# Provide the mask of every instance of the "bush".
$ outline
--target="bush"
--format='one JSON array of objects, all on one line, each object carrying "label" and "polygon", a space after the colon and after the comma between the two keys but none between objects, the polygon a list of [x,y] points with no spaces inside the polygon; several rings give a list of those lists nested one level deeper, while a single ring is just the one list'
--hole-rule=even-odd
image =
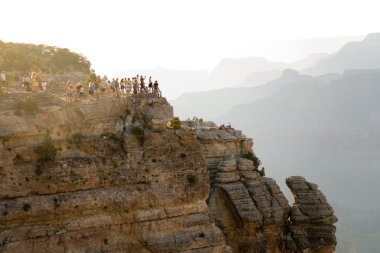
[{"label": "bush", "polygon": [[251,152],[247,152],[249,153],[243,155],[242,157],[253,161],[253,164],[256,169],[258,169],[258,168],[261,164],[261,160]]},{"label": "bush", "polygon": [[30,98],[25,100],[19,101],[16,103],[15,108],[17,110],[26,112],[26,113],[34,115],[36,113],[40,111],[38,103],[38,101]]},{"label": "bush", "polygon": [[31,209],[31,205],[29,203],[25,203],[24,205],[23,203],[23,210],[26,212],[30,210]]},{"label": "bush", "polygon": [[139,136],[143,135],[144,132],[142,128],[138,126],[133,126],[131,129],[131,133],[137,136]]},{"label": "bush", "polygon": [[108,138],[116,142],[116,141],[120,141],[120,137],[115,133],[111,132],[105,132],[107,133],[102,133],[101,136],[103,138]]},{"label": "bush", "polygon": [[181,128],[181,123],[178,117],[175,117],[169,122],[168,127],[168,128],[179,129]]},{"label": "bush", "polygon": [[55,146],[53,140],[50,135],[46,135],[44,141],[34,149],[35,153],[37,153],[38,157],[38,161],[43,163],[45,162],[54,161],[56,158],[58,150]]},{"label": "bush", "polygon": [[192,185],[196,183],[197,183],[198,179],[198,177],[196,175],[192,174],[188,174],[187,177],[187,181],[188,181],[190,185]]},{"label": "bush", "polygon": [[72,135],[72,140],[76,147],[78,148],[80,143],[81,143],[82,137],[83,139],[83,134],[79,133],[76,133]]},{"label": "bush", "polygon": [[138,140],[141,146],[142,145],[144,144],[144,129],[139,126],[133,126],[130,130],[130,132],[134,135],[135,135]]},{"label": "bush", "polygon": [[192,120],[193,121],[201,123],[203,122],[203,119],[201,118],[197,118],[199,117],[194,116]]}]

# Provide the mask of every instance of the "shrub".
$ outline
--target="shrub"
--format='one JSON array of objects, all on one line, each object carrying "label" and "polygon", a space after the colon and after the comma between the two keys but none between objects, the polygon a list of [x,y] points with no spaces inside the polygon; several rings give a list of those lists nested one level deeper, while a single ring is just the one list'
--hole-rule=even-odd
[{"label": "shrub", "polygon": [[108,138],[114,141],[119,141],[120,139],[120,138],[116,133],[110,132],[105,132],[107,133],[102,133],[101,136],[103,138]]},{"label": "shrub", "polygon": [[181,123],[178,117],[175,117],[169,122],[168,127],[171,128],[176,129],[180,129],[181,127]]},{"label": "shrub", "polygon": [[137,126],[133,126],[131,129],[131,133],[134,134],[139,141],[141,145],[144,143],[144,131],[141,127]]},{"label": "shrub", "polygon": [[31,205],[29,203],[25,203],[24,205],[23,203],[23,209],[25,212],[30,210],[31,209]]},{"label": "shrub", "polygon": [[83,134],[79,133],[76,133],[72,135],[72,141],[78,149],[79,145],[80,144],[83,137]]},{"label": "shrub", "polygon": [[39,176],[42,174],[42,170],[41,165],[37,164],[35,170],[36,175]]},{"label": "shrub", "polygon": [[60,205],[60,200],[58,198],[54,198],[53,200],[54,204],[54,209],[57,209]]},{"label": "shrub", "polygon": [[198,179],[198,177],[196,175],[192,174],[188,174],[187,177],[187,181],[188,181],[190,185],[192,185],[196,183],[197,183]]},{"label": "shrub", "polygon": [[112,165],[114,169],[118,168],[119,165],[117,161],[112,159],[112,161],[111,159]]},{"label": "shrub", "polygon": [[38,157],[38,161],[43,163],[45,162],[54,161],[56,158],[58,149],[55,147],[54,142],[50,135],[46,135],[44,141],[34,149],[35,153],[37,153]]},{"label": "shrub", "polygon": [[[8,205],[6,204],[4,204],[4,210],[2,211],[2,215],[5,216],[9,214],[8,210],[6,209],[8,209]],[[0,244],[1,246],[1,242]]]},{"label": "shrub", "polygon": [[253,164],[256,169],[258,169],[258,168],[261,164],[261,160],[251,152],[247,152],[249,153],[243,155],[242,157],[253,161]]},{"label": "shrub", "polygon": [[201,118],[197,118],[199,117],[194,116],[192,120],[193,121],[201,123],[203,122],[203,119]]}]

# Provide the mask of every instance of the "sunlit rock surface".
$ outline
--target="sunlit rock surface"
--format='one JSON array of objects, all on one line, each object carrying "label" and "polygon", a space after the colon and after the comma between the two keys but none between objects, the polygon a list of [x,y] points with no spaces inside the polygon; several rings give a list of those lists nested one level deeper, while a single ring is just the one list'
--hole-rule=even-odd
[{"label": "sunlit rock surface", "polygon": [[[173,118],[173,110],[164,98],[156,98],[152,96],[87,98],[79,102],[67,103],[64,99],[46,93],[14,93],[0,103],[0,252],[227,252],[307,252],[331,252],[336,245],[334,224],[337,220],[331,207],[316,185],[307,182],[301,177],[291,177],[286,181],[295,196],[295,204],[291,208],[274,180],[262,176],[246,154],[254,155],[252,139],[246,138],[241,132],[229,127],[219,127],[209,122],[193,124],[184,124],[182,129],[166,129],[167,122]],[[47,136],[52,137],[58,153],[56,159],[43,163],[35,150]],[[38,110],[30,111],[20,106],[19,102],[28,98],[36,101]]]}]

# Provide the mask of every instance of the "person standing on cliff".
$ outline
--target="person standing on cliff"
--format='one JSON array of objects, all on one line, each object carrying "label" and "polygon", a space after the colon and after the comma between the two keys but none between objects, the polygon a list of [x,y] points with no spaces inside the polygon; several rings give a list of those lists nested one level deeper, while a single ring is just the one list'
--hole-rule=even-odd
[{"label": "person standing on cliff", "polygon": [[141,92],[140,89],[140,77],[138,74],[135,78],[138,89],[139,92]]},{"label": "person standing on cliff", "polygon": [[145,81],[145,77],[141,76],[140,79],[140,91],[141,93],[145,93],[146,92],[145,88],[145,84],[144,79]]},{"label": "person standing on cliff", "polygon": [[129,96],[131,91],[132,85],[131,84],[131,80],[129,77],[126,82],[126,88],[125,86],[127,96]]},{"label": "person standing on cliff", "polygon": [[66,84],[66,89],[65,87],[66,95],[66,101],[69,101],[70,85],[71,85],[70,81],[67,81]]},{"label": "person standing on cliff", "polygon": [[119,97],[119,86],[120,88],[119,80],[117,77],[115,81],[115,87],[114,85],[117,97]]},{"label": "person standing on cliff", "polygon": [[90,81],[89,86],[89,94],[92,96],[94,93],[95,87],[92,81],[91,83]]},{"label": "person standing on cliff", "polygon": [[150,75],[149,80],[148,89],[149,93],[153,93],[153,87],[152,78]]},{"label": "person standing on cliff", "polygon": [[74,90],[74,85],[72,84],[70,84],[68,88],[68,92],[69,102],[73,102],[74,100],[75,91]]},{"label": "person standing on cliff", "polygon": [[77,84],[77,89],[79,92],[79,100],[81,101],[82,98],[84,93],[84,89],[83,85],[79,82]]},{"label": "person standing on cliff", "polygon": [[132,81],[133,87],[133,93],[135,96],[138,92],[138,86],[135,76]]},{"label": "person standing on cliff", "polygon": [[96,79],[94,82],[94,92],[96,96],[97,99],[99,99],[99,84]]},{"label": "person standing on cliff", "polygon": [[72,90],[74,98],[74,102],[78,101],[77,100],[78,88],[78,83],[77,83],[73,85],[73,89]]},{"label": "person standing on cliff", "polygon": [[105,94],[107,87],[107,79],[103,79],[102,82],[102,90],[101,88],[102,94]]},{"label": "person standing on cliff", "polygon": [[154,85],[154,93],[156,97],[161,97],[161,92],[158,86],[159,86],[158,83],[158,82],[159,81],[155,80]]}]

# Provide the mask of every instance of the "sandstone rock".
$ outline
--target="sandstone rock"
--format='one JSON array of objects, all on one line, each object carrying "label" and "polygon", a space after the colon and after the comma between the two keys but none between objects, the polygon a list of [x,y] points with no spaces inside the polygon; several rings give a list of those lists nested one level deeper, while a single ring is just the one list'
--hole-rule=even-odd
[{"label": "sandstone rock", "polygon": [[[223,197],[226,202],[234,205],[229,207],[232,208],[235,217],[235,219],[240,227],[245,226],[243,225],[252,223],[257,224],[256,227],[260,226],[262,221],[262,215],[256,207],[251,198],[246,188],[243,183],[239,182],[234,182],[236,183],[224,184],[219,185],[219,187],[222,191]],[[235,209],[237,213],[234,213]]]},{"label": "sandstone rock", "polygon": [[239,176],[243,179],[249,180],[253,180],[259,178],[260,176],[260,175],[257,171],[249,170],[244,170],[242,171],[238,171]]},{"label": "sandstone rock", "polygon": [[[52,110],[50,106],[33,116],[20,116],[9,114],[1,114],[0,128],[2,132],[1,149],[2,164],[0,182],[0,252],[159,252],[163,250],[197,252],[223,252],[227,250],[222,232],[214,224],[205,202],[209,191],[208,172],[197,139],[191,130],[167,130],[165,126],[167,121],[173,117],[172,109],[165,99],[157,98],[112,98],[105,97],[98,100],[85,100],[79,103],[65,104]],[[57,160],[42,164],[37,163],[36,155],[32,149],[41,142],[47,128],[60,150]],[[129,125],[142,127],[142,132],[128,132]],[[77,138],[73,139],[73,133],[78,133]]]},{"label": "sandstone rock", "polygon": [[227,159],[220,162],[217,168],[219,172],[228,172],[235,171],[237,167],[236,160],[234,157],[229,157],[231,158],[227,158]]},{"label": "sandstone rock", "polygon": [[292,223],[289,228],[292,235],[298,248],[302,250],[309,249],[313,252],[334,252],[336,241],[335,235],[336,229],[333,224],[338,221],[331,206],[327,202],[325,196],[318,190],[318,186],[315,184],[307,182],[304,178],[299,176],[297,177],[290,177],[285,180],[291,190],[295,198],[295,202],[291,210],[290,220]]},{"label": "sandstone rock", "polygon": [[238,166],[238,170],[246,171],[247,170],[253,170],[254,168],[253,161],[248,159],[243,158],[239,158],[237,161]]},{"label": "sandstone rock", "polygon": [[287,213],[288,209],[287,206],[284,208],[280,205],[276,198],[276,197],[281,199],[284,197],[281,192],[280,196],[274,195],[274,197],[263,180],[258,179],[258,180],[246,182],[247,189],[254,200],[260,211],[263,215],[265,225],[266,224],[285,224],[287,217]]},{"label": "sandstone rock", "polygon": [[215,183],[224,183],[235,182],[239,180],[240,178],[240,177],[237,172],[219,172],[216,177],[215,181],[217,182]]},{"label": "sandstone rock", "polygon": [[[332,208],[316,184],[310,183],[301,177],[290,177],[287,182],[295,197],[295,203],[290,210],[287,200],[274,180],[260,175],[255,169],[251,160],[243,158],[253,154],[253,141],[231,127],[218,127],[213,123],[186,124],[184,129],[166,129],[166,123],[173,118],[173,109],[164,98],[156,98],[150,95],[127,97],[101,97],[97,100],[89,99],[76,103],[67,103],[59,97],[48,94],[26,93],[28,97],[40,99],[40,111],[33,115],[26,115],[21,112],[14,113],[13,106],[0,106],[0,252],[186,252],[197,253],[266,252],[270,253],[331,252],[336,244],[334,225],[337,221]],[[57,160],[40,163],[34,148],[40,144],[48,131],[59,151]]]},{"label": "sandstone rock", "polygon": [[[328,250],[328,244],[314,241],[308,235],[311,230],[297,224],[308,224],[314,226],[312,231],[319,235],[328,233],[335,234],[334,230],[318,227],[316,223],[330,222],[331,224],[335,221],[332,209],[327,203],[326,199],[315,184],[309,183],[302,177],[295,177],[290,187],[295,189],[297,203],[290,209],[287,200],[274,180],[260,175],[253,165],[253,161],[243,158],[248,152],[253,153],[252,148],[253,143],[251,139],[246,139],[241,133],[229,128],[220,129],[194,129],[202,148],[202,152],[206,160],[206,165],[209,170],[211,182],[211,190],[208,202],[211,213],[217,224],[223,231],[227,242],[235,252],[297,252],[307,249],[312,249],[317,245],[324,249]],[[316,207],[308,204],[314,204],[317,199],[323,206]],[[285,226],[292,234],[287,234],[283,230]],[[325,241],[332,237],[326,236]],[[291,224],[287,223],[290,218]],[[240,178],[236,177],[236,172]]]},{"label": "sandstone rock", "polygon": [[285,211],[286,213],[289,209],[289,205],[287,200],[277,184],[274,179],[266,177],[262,177],[263,182],[265,183],[268,189],[271,194],[276,200],[279,204]]}]

